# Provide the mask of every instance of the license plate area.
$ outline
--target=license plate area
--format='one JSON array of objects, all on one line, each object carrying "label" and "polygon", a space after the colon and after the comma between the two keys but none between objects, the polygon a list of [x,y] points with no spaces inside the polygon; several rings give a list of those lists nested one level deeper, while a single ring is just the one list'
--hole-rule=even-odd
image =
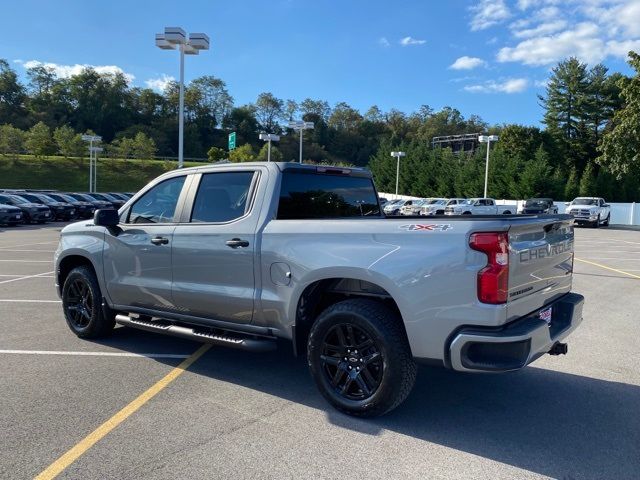
[{"label": "license plate area", "polygon": [[540,319],[544,321],[549,325],[551,324],[552,318],[552,313],[553,307],[548,307],[548,308],[541,310],[538,315]]}]

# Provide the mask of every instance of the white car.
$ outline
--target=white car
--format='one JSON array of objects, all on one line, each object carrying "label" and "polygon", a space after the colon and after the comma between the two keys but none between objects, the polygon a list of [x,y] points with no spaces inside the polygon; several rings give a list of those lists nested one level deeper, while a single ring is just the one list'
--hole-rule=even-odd
[{"label": "white car", "polygon": [[471,198],[463,203],[453,206],[445,207],[445,215],[486,215],[509,214],[513,214],[517,213],[517,205],[497,205],[495,200],[491,198]]},{"label": "white car", "polygon": [[422,207],[427,204],[430,199],[420,199],[416,200],[408,201],[402,208],[400,214],[407,216],[419,215]]},{"label": "white car", "polygon": [[439,198],[432,199],[421,208],[420,215],[425,216],[440,215],[444,215],[446,207],[458,205],[466,202],[466,199],[459,198],[447,199]]},{"label": "white car", "polygon": [[565,203],[567,206],[565,213],[573,216],[576,224],[581,225],[587,224],[597,228],[601,225],[608,226],[610,221],[610,207],[603,198],[597,197],[578,197],[569,203]]},{"label": "white car", "polygon": [[408,200],[395,200],[386,204],[383,209],[384,214],[389,215],[399,215],[402,207],[403,207]]}]

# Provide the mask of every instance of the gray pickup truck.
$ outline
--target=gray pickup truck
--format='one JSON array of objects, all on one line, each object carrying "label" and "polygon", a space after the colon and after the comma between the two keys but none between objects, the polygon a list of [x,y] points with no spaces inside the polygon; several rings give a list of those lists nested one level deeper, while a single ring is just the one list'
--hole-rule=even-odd
[{"label": "gray pickup truck", "polygon": [[573,261],[573,224],[569,215],[510,215],[459,217],[384,217],[370,173],[363,170],[281,163],[214,164],[173,171],[151,182],[118,210],[98,210],[92,222],[76,222],[63,229],[55,256],[56,282],[67,324],[77,336],[89,339],[110,334],[116,324],[221,345],[256,351],[275,349],[277,338],[291,340],[295,354],[307,355],[309,369],[322,395],[339,410],[357,416],[378,416],[398,406],[412,390],[419,361],[463,372],[496,372],[520,369],[542,355],[566,353],[564,339],[582,320],[583,297],[571,292]]}]

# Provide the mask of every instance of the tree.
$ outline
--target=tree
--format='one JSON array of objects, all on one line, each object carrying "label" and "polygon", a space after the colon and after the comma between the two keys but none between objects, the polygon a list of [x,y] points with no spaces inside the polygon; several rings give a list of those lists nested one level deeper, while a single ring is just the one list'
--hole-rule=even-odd
[{"label": "tree", "polygon": [[260,125],[265,132],[270,133],[278,133],[280,130],[279,123],[284,117],[284,104],[283,100],[276,98],[272,93],[261,93],[256,100],[255,109],[255,115]]},{"label": "tree", "polygon": [[134,158],[143,159],[152,159],[156,155],[157,149],[154,140],[150,138],[142,132],[138,132],[134,137],[132,147],[132,151]]},{"label": "tree", "polygon": [[229,153],[229,160],[232,162],[246,162],[255,161],[256,157],[252,147],[250,144],[245,144],[241,146],[236,148]]},{"label": "tree", "polygon": [[636,72],[632,78],[618,81],[618,85],[621,89],[621,96],[625,105],[615,113],[613,120],[613,128],[603,136],[602,143],[599,150],[602,155],[596,160],[600,165],[604,166],[619,179],[628,174],[635,176],[640,175],[640,116],[640,55],[630,51],[628,63]]},{"label": "tree", "polygon": [[565,201],[571,201],[579,195],[579,179],[577,171],[575,167],[572,167],[566,182],[564,190],[564,197]]},{"label": "tree", "polygon": [[527,162],[520,178],[520,196],[523,198],[548,197],[552,196],[553,185],[552,170],[549,165],[547,153],[541,145],[536,151],[535,158],[531,161]]},{"label": "tree", "polygon": [[53,139],[54,139],[59,153],[60,153],[66,158],[72,156],[80,156],[84,149],[84,143],[80,135],[75,133],[74,129],[64,124],[63,126],[56,128],[53,133]]},{"label": "tree", "polygon": [[208,150],[207,154],[209,162],[217,162],[222,160],[226,158],[227,154],[226,151],[221,148],[214,146],[213,146]]},{"label": "tree", "polygon": [[[278,162],[283,161],[283,155],[279,149],[275,145],[271,145],[271,161]],[[265,143],[260,150],[257,156],[256,160],[261,161],[268,161],[268,143]]]},{"label": "tree", "polygon": [[53,153],[54,147],[49,127],[42,122],[40,122],[35,125],[27,132],[25,144],[27,150],[32,154],[39,156],[47,155]]},{"label": "tree", "polygon": [[5,59],[0,59],[0,124],[7,123],[19,126],[24,125],[25,112],[24,107],[24,103],[26,99],[26,95],[24,87],[19,81],[16,72],[10,68],[9,64]]},{"label": "tree", "polygon": [[119,158],[127,159],[133,156],[135,147],[133,139],[125,137],[116,139],[112,142],[108,148],[109,154],[114,157]]},{"label": "tree", "polygon": [[586,167],[582,175],[579,186],[579,195],[587,197],[596,195],[596,179],[593,164],[589,163]]},{"label": "tree", "polygon": [[23,131],[9,124],[0,125],[0,154],[6,155],[11,153],[16,154],[20,153],[24,150],[25,135]]}]

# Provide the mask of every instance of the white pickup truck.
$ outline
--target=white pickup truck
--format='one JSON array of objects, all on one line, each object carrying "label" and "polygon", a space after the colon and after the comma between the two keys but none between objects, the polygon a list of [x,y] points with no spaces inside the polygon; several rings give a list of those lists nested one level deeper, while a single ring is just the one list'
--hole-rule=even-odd
[{"label": "white pickup truck", "polygon": [[470,198],[466,202],[455,205],[447,206],[445,209],[445,215],[485,215],[508,214],[513,214],[517,213],[517,205],[497,205],[495,200],[490,198]]},{"label": "white pickup truck", "polygon": [[587,224],[597,228],[601,225],[608,226],[610,221],[610,207],[603,198],[595,197],[579,197],[568,203],[564,203],[567,207],[565,213],[573,216],[576,224],[582,225]]}]

